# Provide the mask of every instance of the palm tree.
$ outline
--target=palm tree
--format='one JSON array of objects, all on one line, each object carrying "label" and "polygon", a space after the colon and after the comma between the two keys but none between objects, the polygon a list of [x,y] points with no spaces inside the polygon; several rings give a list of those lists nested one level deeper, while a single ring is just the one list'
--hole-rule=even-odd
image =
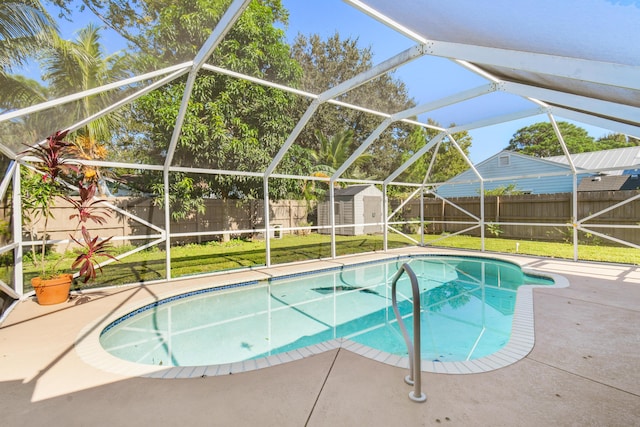
[{"label": "palm tree", "polygon": [[[75,40],[63,40],[57,35],[54,39],[52,48],[45,52],[40,61],[44,70],[43,79],[50,85],[50,95],[54,98],[94,88],[129,77],[128,68],[128,61],[126,57],[118,53],[105,56],[104,52],[100,43],[100,27],[91,24],[80,30]],[[80,119],[88,117],[109,106],[114,101],[114,93],[103,93],[85,98],[79,102],[70,104],[65,112],[69,117]],[[113,113],[93,121],[78,133],[82,137],[91,141],[108,141],[111,137],[111,130],[116,128],[121,118],[118,113]]]},{"label": "palm tree", "polygon": [[[100,40],[100,27],[90,24],[79,31],[75,40],[64,40],[57,36],[54,39],[52,47],[43,54],[40,61],[44,70],[43,78],[49,85],[51,97],[55,98],[94,88],[129,77],[129,61],[126,56],[119,54],[105,55]],[[78,157],[88,159],[105,159],[107,151],[103,144],[111,140],[113,130],[117,128],[123,120],[121,111],[119,110],[94,120],[81,129],[75,132],[74,140]],[[117,97],[122,95],[122,90],[104,92],[61,107],[60,113],[75,120],[87,118],[112,104]],[[99,169],[85,168],[84,173],[85,178],[100,182],[102,177]],[[105,194],[106,188],[101,184],[101,193]]]},{"label": "palm tree", "polygon": [[[320,145],[320,150],[317,152],[310,149],[305,149],[314,160],[316,164],[311,171],[310,176],[329,179],[342,165],[350,156],[352,151],[351,146],[353,142],[353,132],[351,129],[339,132],[329,139],[319,131],[315,131],[315,135]],[[300,190],[302,197],[309,202],[324,197],[326,190],[321,186],[317,185],[316,181],[312,181],[302,180]],[[351,166],[342,176],[346,178],[365,179],[365,176],[359,167],[363,162],[370,161],[372,157],[370,154],[361,154]]]},{"label": "palm tree", "polygon": [[24,65],[30,56],[47,46],[52,35],[56,30],[56,25],[38,0],[0,0],[0,86],[2,90],[0,94],[0,109],[19,108],[42,100],[42,95],[37,84],[33,81],[25,78],[11,75],[14,68]]},{"label": "palm tree", "polygon": [[[328,138],[320,132],[316,130],[315,135],[320,144],[320,151],[312,154],[316,162],[316,166],[312,172],[316,173],[320,172],[331,176],[348,159],[352,152],[351,148],[354,134],[352,129],[339,132],[332,137]],[[353,163],[350,170],[346,171],[342,176],[348,178],[363,179],[364,177],[358,166],[364,162],[371,160],[372,156],[369,154],[362,154]]]}]

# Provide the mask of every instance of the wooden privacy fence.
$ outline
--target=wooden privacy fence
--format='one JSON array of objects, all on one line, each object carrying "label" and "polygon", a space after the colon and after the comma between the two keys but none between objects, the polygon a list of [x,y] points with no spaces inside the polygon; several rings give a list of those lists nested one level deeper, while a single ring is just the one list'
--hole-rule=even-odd
[{"label": "wooden privacy fence", "polygon": [[[503,196],[485,196],[485,222],[499,222],[503,224],[488,227],[486,236],[491,237],[491,229],[504,238],[552,241],[563,241],[570,239],[572,231],[572,193],[559,193],[555,194]],[[462,209],[480,218],[480,197],[448,198],[449,203],[437,198],[424,199],[424,218],[429,223],[425,231],[431,234],[454,233],[472,226],[463,222],[477,222],[474,218],[465,213]],[[592,224],[618,225],[628,228],[599,227],[592,230],[640,245],[640,200],[635,200],[601,214],[581,225],[587,228]],[[584,192],[578,193],[578,220],[588,217],[638,195],[639,191],[616,191]],[[407,219],[416,219],[420,217],[419,200],[416,199],[407,204],[402,211],[402,218]],[[504,223],[531,223],[554,224],[549,226],[509,225]],[[464,233],[475,237],[481,235],[479,227]],[[582,232],[581,240],[594,239]]]},{"label": "wooden privacy fence", "polygon": [[[224,236],[220,234],[190,236],[184,235],[172,237],[172,243],[179,244],[220,240],[241,235],[245,238],[249,235],[258,236],[257,230],[264,228],[264,205],[262,200],[205,200],[205,212],[193,214],[182,220],[171,220],[171,234],[192,234],[212,232],[232,231],[231,235]],[[110,216],[105,224],[98,227],[89,223],[89,230],[99,228],[101,236],[116,236],[121,237],[151,235],[158,235],[157,231],[134,218],[138,218],[163,229],[165,222],[164,209],[154,205],[151,198],[120,198],[110,198],[108,202],[129,213],[131,217],[107,209]],[[295,227],[307,225],[307,205],[306,201],[285,200],[270,202],[270,225],[274,228],[271,233],[271,237],[290,232],[277,230],[281,228]],[[63,199],[59,199],[53,209],[54,220],[50,219],[47,232],[49,239],[58,240],[67,239],[74,230],[68,227],[74,223],[67,220],[74,211]],[[35,222],[33,226],[37,239],[42,239],[42,222]],[[24,240],[32,240],[28,232],[29,226],[25,226],[26,233]],[[125,240],[124,243],[136,243],[140,240]],[[58,251],[65,248],[58,247]]]},{"label": "wooden privacy fence", "polygon": [[[572,193],[538,195],[490,196],[485,197],[485,221],[501,223],[496,226],[487,226],[486,236],[498,235],[503,238],[551,241],[570,241],[572,233]],[[206,209],[204,214],[196,213],[185,219],[171,222],[171,233],[180,235],[172,237],[172,243],[177,244],[201,242],[224,239],[220,232],[231,231],[231,238],[237,235],[262,237],[256,230],[264,228],[263,200],[205,200]],[[455,233],[470,227],[477,221],[462,209],[480,218],[480,197],[465,197],[448,199],[450,203],[434,198],[425,199],[424,214],[427,225],[425,231],[430,234]],[[582,225],[587,228],[592,224],[619,225],[627,228],[593,228],[593,230],[628,242],[640,244],[640,200],[634,200],[596,216]],[[283,228],[307,226],[311,217],[307,202],[295,200],[271,201],[270,208],[270,226]],[[611,207],[639,194],[635,191],[585,192],[578,193],[578,219],[582,219]],[[116,198],[109,201],[130,214],[160,228],[164,228],[164,209],[154,205],[151,198]],[[140,240],[127,241],[126,236],[158,235],[159,232],[125,215],[113,213],[106,224],[100,227],[100,235],[124,237],[124,243],[134,243]],[[61,199],[54,209],[55,220],[50,220],[48,228],[49,239],[61,240],[67,239],[70,233],[68,217],[73,211]],[[415,199],[405,205],[392,221],[403,220],[415,220],[420,218],[419,200]],[[34,224],[37,239],[41,238],[42,224]],[[477,227],[463,234],[479,236],[481,230]],[[582,241],[597,238],[580,232]],[[271,236],[278,237],[282,232],[274,227]],[[392,200],[390,204],[392,208],[399,205],[401,201]],[[215,234],[188,236],[199,233],[219,233]],[[532,226],[533,222],[550,226]],[[23,238],[32,239],[28,234]]]}]

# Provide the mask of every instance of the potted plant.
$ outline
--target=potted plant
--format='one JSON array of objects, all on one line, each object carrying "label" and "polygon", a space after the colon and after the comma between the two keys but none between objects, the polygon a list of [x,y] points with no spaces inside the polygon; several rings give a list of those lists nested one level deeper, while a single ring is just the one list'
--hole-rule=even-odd
[{"label": "potted plant", "polygon": [[[79,165],[71,163],[70,157],[74,152],[74,145],[64,140],[69,131],[57,131],[46,139],[43,144],[32,146],[21,154],[29,155],[36,159],[32,164],[41,177],[39,182],[32,194],[26,195],[25,209],[44,223],[42,234],[42,245],[38,255],[34,254],[34,262],[39,263],[40,275],[30,280],[39,304],[46,305],[67,301],[74,274],[59,271],[60,260],[49,260],[46,256],[46,244],[49,219],[53,218],[52,210],[58,197],[62,198],[72,205],[76,212],[68,217],[76,223],[75,231],[71,234],[67,250],[72,242],[78,245],[79,249],[71,267],[85,284],[97,276],[96,267],[101,268],[97,261],[98,256],[116,259],[109,253],[111,237],[103,239],[97,236],[92,237],[86,226],[90,221],[100,225],[104,224],[109,214],[99,204],[104,201],[95,198],[97,183],[93,180],[89,180]],[[77,180],[77,196],[71,196],[72,189],[65,180]],[[82,236],[77,236],[79,230]]]}]

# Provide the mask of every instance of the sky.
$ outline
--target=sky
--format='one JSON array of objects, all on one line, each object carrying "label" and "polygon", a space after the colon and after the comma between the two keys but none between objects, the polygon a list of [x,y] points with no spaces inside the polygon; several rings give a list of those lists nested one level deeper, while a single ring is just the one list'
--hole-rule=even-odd
[{"label": "sky", "polygon": [[[324,40],[338,31],[342,39],[348,38],[357,39],[360,47],[372,49],[374,65],[415,45],[415,42],[397,33],[341,0],[283,0],[283,5],[289,12],[289,26],[285,29],[288,41],[291,45],[298,34],[319,34]],[[417,105],[440,99],[464,89],[469,89],[488,83],[484,79],[444,58],[423,57],[397,69],[392,75],[405,83],[409,96],[413,98]],[[422,121],[432,118],[444,126],[469,122],[471,117],[481,114],[487,116],[504,114],[519,109],[534,108],[532,104],[517,97],[502,93],[488,95],[490,103],[471,101],[418,117]],[[478,163],[504,149],[516,131],[534,123],[548,120],[545,115],[528,118],[470,131],[473,142],[469,152],[472,163]],[[74,14],[72,23],[61,23],[63,38],[73,38],[77,30],[92,22],[101,25],[98,19],[86,13]],[[107,54],[126,48],[126,44],[119,36],[103,33],[103,41]],[[580,123],[572,122],[588,131],[592,137],[597,138],[606,135],[609,131]],[[38,73],[37,66],[33,63],[25,73],[32,76]]]}]

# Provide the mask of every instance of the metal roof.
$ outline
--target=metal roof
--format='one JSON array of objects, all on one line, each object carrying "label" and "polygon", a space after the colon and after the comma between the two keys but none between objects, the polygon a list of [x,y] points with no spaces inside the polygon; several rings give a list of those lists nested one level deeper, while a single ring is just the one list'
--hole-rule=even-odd
[{"label": "metal roof", "polygon": [[373,187],[376,191],[382,193],[373,186],[371,185],[353,185],[343,188],[335,189],[334,193],[336,197],[341,196],[354,196],[360,193]]},{"label": "metal roof", "polygon": [[[624,173],[623,169],[634,169],[634,167],[640,165],[640,146],[630,147],[599,151],[573,154],[570,157],[577,168],[605,173],[612,175],[619,175]],[[547,160],[563,164],[569,164],[566,156],[562,155],[544,158]]]}]

